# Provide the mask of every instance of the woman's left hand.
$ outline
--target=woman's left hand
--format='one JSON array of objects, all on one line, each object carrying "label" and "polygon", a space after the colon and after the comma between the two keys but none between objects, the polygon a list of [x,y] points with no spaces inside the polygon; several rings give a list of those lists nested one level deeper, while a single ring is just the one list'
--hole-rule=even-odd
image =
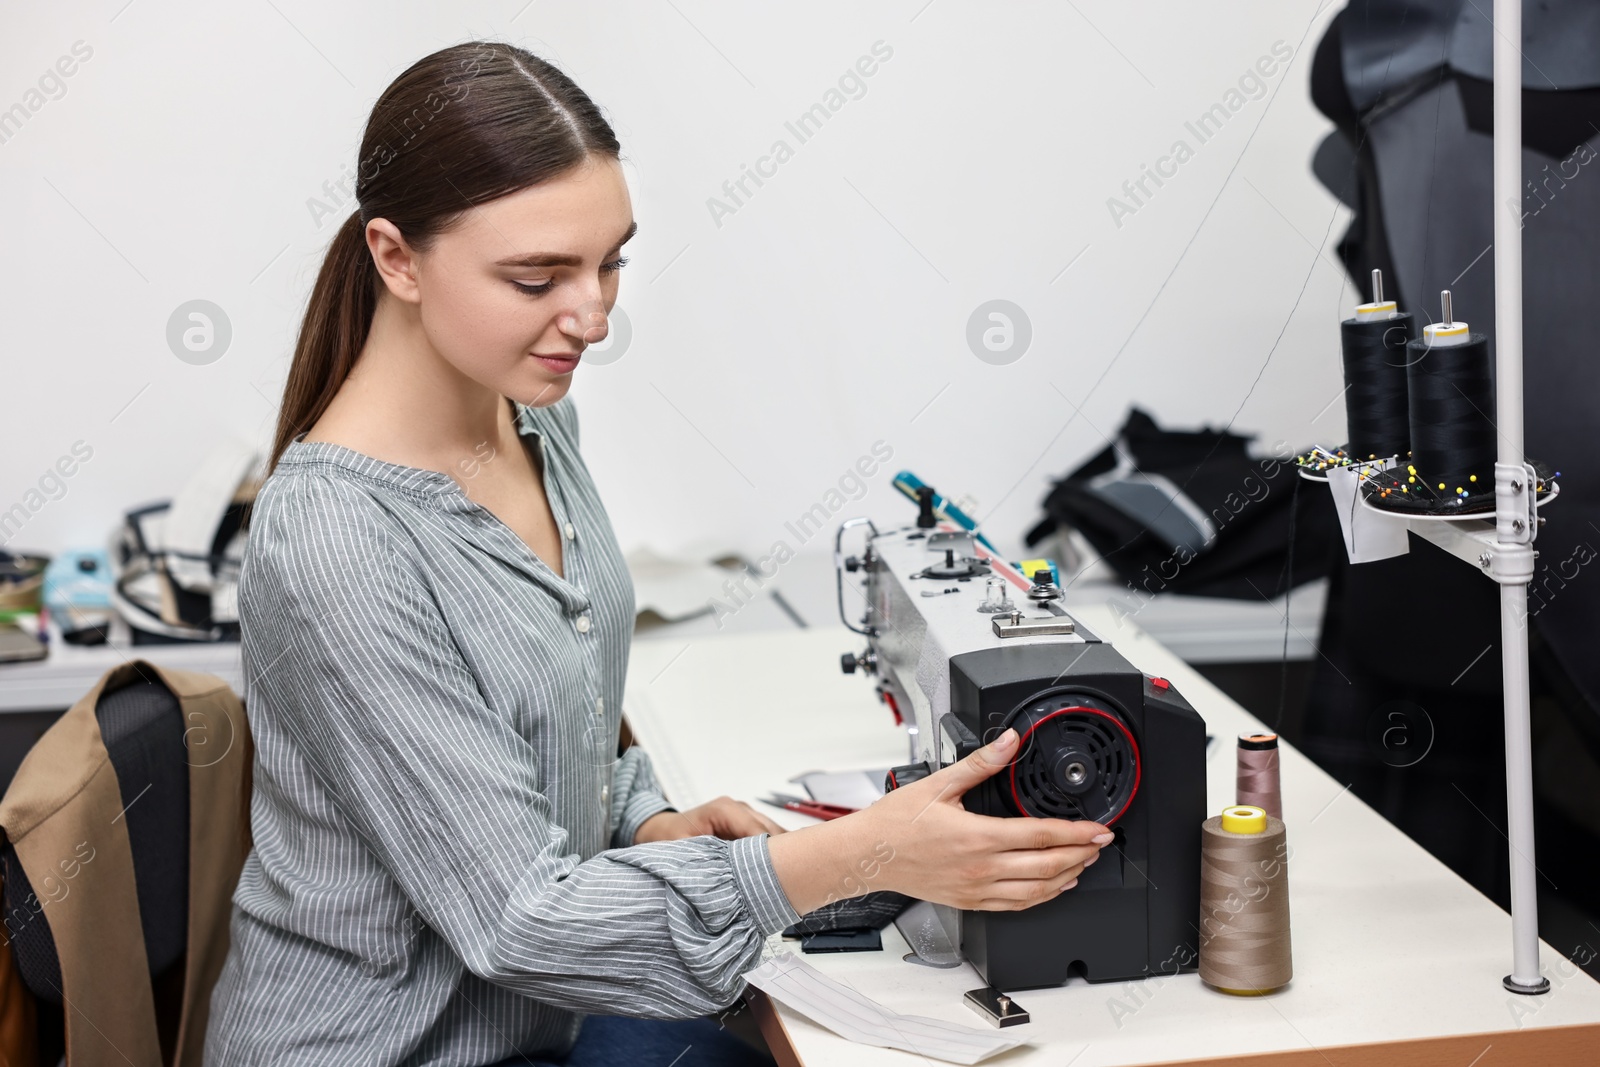
[{"label": "woman's left hand", "polygon": [[661,812],[644,821],[635,834],[634,844],[710,835],[726,840],[733,840],[765,833],[775,835],[785,832],[783,828],[744,803],[723,795],[708,803],[680,812]]}]

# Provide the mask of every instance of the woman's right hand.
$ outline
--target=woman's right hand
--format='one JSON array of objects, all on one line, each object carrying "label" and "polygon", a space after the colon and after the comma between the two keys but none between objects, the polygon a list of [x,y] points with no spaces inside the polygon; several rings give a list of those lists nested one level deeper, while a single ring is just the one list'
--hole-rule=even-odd
[{"label": "woman's right hand", "polygon": [[959,761],[923,779],[894,790],[861,813],[874,840],[888,843],[894,857],[882,864],[883,883],[872,888],[889,888],[920,899],[970,910],[1020,910],[1052,898],[1075,885],[1084,868],[1097,860],[1101,846],[1114,840],[1111,832],[1098,822],[1032,818],[1004,818],[967,813],[960,801],[963,795],[1012,763],[1018,742],[1015,729],[1008,729],[1001,737]]},{"label": "woman's right hand", "polygon": [[1011,764],[1016,755],[1017,734],[1009,728],[1002,736],[958,762],[923,779],[894,790],[861,812],[768,841],[775,869],[796,910],[804,914],[831,901],[876,890],[893,890],[915,898],[968,910],[1021,910],[1049,899],[1074,886],[1083,869],[1097,859],[1101,846],[1114,840],[1111,832],[1098,822],[985,816],[965,811],[961,796]]}]

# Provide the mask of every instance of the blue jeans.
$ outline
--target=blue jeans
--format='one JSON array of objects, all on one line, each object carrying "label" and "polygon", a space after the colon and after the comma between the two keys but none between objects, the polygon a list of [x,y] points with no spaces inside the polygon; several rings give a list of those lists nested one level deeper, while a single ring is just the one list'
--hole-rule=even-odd
[{"label": "blue jeans", "polygon": [[592,1015],[584,1020],[576,1045],[565,1059],[553,1060],[513,1056],[492,1067],[714,1067],[773,1067],[774,1061],[768,1056],[754,1050],[711,1018],[684,1020],[660,1020]]}]

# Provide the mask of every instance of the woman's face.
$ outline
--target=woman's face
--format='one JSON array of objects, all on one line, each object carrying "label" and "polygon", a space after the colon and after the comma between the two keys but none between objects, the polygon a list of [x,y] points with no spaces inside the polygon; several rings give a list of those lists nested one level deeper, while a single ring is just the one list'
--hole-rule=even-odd
[{"label": "woman's face", "polygon": [[518,402],[540,407],[555,403],[566,393],[585,347],[606,337],[609,313],[617,300],[622,246],[635,232],[630,199],[620,162],[608,156],[593,156],[562,175],[471,209],[416,262],[416,289],[422,328],[434,349],[464,375]]}]

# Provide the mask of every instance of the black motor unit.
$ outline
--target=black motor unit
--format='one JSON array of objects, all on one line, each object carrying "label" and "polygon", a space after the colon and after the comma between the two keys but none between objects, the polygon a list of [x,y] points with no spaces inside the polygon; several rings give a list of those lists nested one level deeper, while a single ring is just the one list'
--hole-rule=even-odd
[{"label": "black motor unit", "polygon": [[[969,811],[1000,817],[1090,819],[1111,827],[1116,836],[1071,890],[1053,900],[1018,912],[967,911],[961,914],[961,950],[989,984],[1004,991],[1058,985],[1075,974],[1097,983],[1195,970],[1199,895],[1199,827],[1205,816],[1205,726],[1198,714],[1165,680],[1143,675],[1107,644],[1094,641],[1071,648],[1041,644],[988,648],[950,658],[950,711],[941,726],[958,759],[1013,726],[1022,740],[1013,764],[967,794],[963,802]],[[930,771],[930,766],[898,768],[891,776],[898,785]]]}]

